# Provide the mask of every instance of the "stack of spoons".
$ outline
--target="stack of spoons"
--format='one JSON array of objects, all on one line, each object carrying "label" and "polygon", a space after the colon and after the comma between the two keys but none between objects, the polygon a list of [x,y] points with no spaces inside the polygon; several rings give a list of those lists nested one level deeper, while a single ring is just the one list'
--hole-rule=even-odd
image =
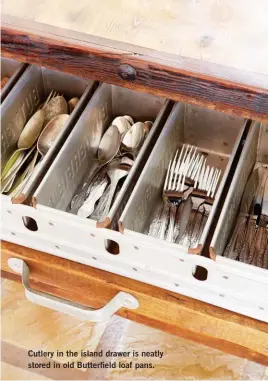
[{"label": "stack of spoons", "polygon": [[71,201],[71,212],[83,217],[99,220],[107,216],[125,179],[132,167],[140,149],[144,142],[153,124],[150,120],[143,123],[139,121],[135,123],[131,116],[126,115],[116,117],[104,134],[100,142],[97,152],[97,166],[93,173],[89,174]]},{"label": "stack of spoons", "polygon": [[41,161],[53,144],[56,138],[63,129],[70,114],[78,102],[79,98],[73,98],[67,102],[65,98],[61,95],[52,90],[49,95],[44,104],[41,105],[29,119],[22,130],[17,143],[17,148],[10,157],[2,171],[1,176],[1,193],[6,193],[12,197],[16,197],[22,192],[33,173],[38,170]]}]

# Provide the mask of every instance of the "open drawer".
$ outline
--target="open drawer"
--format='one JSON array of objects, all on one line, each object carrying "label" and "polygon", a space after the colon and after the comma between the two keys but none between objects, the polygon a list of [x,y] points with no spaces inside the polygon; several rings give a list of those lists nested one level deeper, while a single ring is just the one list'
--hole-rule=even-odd
[{"label": "open drawer", "polygon": [[[62,303],[76,303],[78,308],[100,308],[106,306],[118,293],[123,292],[135,298],[138,303],[138,307],[132,309],[127,307],[119,309],[116,313],[125,318],[192,340],[253,361],[268,365],[268,354],[267,350],[268,332],[267,324],[187,297],[183,295],[156,287],[74,262],[44,253],[5,242],[2,242],[2,276],[11,279],[21,281],[20,275],[12,270],[8,263],[11,258],[16,258],[25,262],[29,269],[30,280],[29,285],[32,291],[45,293],[47,297],[63,298]],[[35,302],[42,303],[42,299],[37,296]]]},{"label": "open drawer", "polygon": [[[161,241],[140,231],[150,216],[150,209],[154,208],[156,198],[161,199],[161,190],[169,161],[180,144],[186,142],[200,145],[203,150],[212,153],[212,158],[220,164],[224,170],[213,208],[216,209],[236,154],[242,146],[248,123],[240,118],[235,118],[222,113],[197,107],[180,104],[175,105],[162,130],[162,125],[167,110],[163,100],[149,117],[155,118],[155,137],[159,136],[151,153],[152,141],[149,137],[137,161],[140,165],[123,187],[120,200],[111,211],[110,219],[114,223],[132,190],[132,193],[119,222],[121,232],[103,227],[96,227],[96,222],[68,213],[67,209],[73,194],[83,177],[81,166],[74,172],[70,172],[71,164],[78,161],[74,159],[83,143],[87,126],[94,126],[95,117],[91,109],[99,110],[101,97],[107,100],[108,110],[111,99],[111,86],[103,84],[98,90],[87,106],[62,149],[34,195],[35,208],[23,205],[16,209],[17,218],[20,224],[17,231],[9,227],[3,229],[3,239],[68,259],[144,282],[262,320],[267,321],[267,316],[254,300],[242,300],[235,290],[229,290],[227,294],[223,292],[222,282],[221,265],[207,257],[189,254],[187,249],[176,244]],[[200,241],[195,252],[200,254],[204,243],[210,233],[214,211],[212,210]],[[36,221],[38,229],[34,231],[27,229],[22,222],[25,215]],[[207,273],[206,280],[202,281],[194,277],[197,266],[203,267]],[[135,97],[148,97],[145,95],[116,87],[114,94],[126,92]],[[107,128],[108,119],[105,113],[99,115],[101,128]],[[107,247],[107,241],[112,241],[118,244],[119,252],[110,251]],[[129,109],[115,111],[115,115],[128,113]],[[149,158],[137,182],[138,175],[145,161]],[[152,97],[153,104],[158,100]],[[154,194],[154,198],[146,197]]]}]

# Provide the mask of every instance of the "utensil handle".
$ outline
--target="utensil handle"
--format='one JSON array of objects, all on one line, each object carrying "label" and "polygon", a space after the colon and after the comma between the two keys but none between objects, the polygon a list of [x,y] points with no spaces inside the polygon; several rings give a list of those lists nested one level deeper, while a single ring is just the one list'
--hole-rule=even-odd
[{"label": "utensil handle", "polygon": [[190,243],[189,248],[197,246],[198,242],[198,238],[200,234],[200,230],[202,226],[202,222],[204,215],[204,211],[196,210],[191,229],[190,238]]},{"label": "utensil handle", "polygon": [[118,180],[117,180],[113,182],[112,181],[110,188],[110,189],[108,197],[103,214],[102,214],[105,218],[108,215],[112,202],[116,189],[118,182]]},{"label": "utensil handle", "polygon": [[261,215],[258,228],[257,230],[256,239],[256,250],[257,252],[253,261],[253,264],[257,264],[255,265],[259,267],[264,267],[264,257],[266,245],[267,244],[266,239],[266,229],[268,221],[268,217],[264,216],[266,215]]},{"label": "utensil handle", "polygon": [[185,229],[184,230],[183,234],[179,234],[179,236],[176,243],[178,243],[188,248],[189,247],[191,242],[192,228],[193,227],[196,210],[194,210],[192,209]]},{"label": "utensil handle", "polygon": [[174,235],[175,221],[177,209],[177,206],[175,204],[171,204],[170,211],[170,215],[168,231],[166,239],[166,241],[170,242],[174,242]]},{"label": "utensil handle", "polygon": [[258,230],[257,228],[256,230],[256,220],[252,218],[251,218],[249,222],[248,230],[247,231],[247,235],[245,241],[248,242],[248,255],[246,261],[246,263],[250,263],[249,264],[253,263],[254,257],[255,257],[256,245],[256,241]]},{"label": "utensil handle", "polygon": [[134,309],[138,308],[139,304],[138,300],[130,294],[124,292],[120,292],[114,297],[103,307],[99,309],[95,309],[83,306],[39,291],[33,290],[29,285],[30,271],[28,266],[25,261],[17,258],[9,258],[8,263],[11,269],[21,274],[22,276],[22,283],[25,289],[25,297],[32,302],[46,307],[61,312],[74,316],[83,320],[94,322],[99,322],[106,321],[121,308],[125,308]]},{"label": "utensil handle", "polygon": [[104,166],[106,164],[100,164],[102,165],[98,165],[93,172],[85,181],[81,190],[76,193],[73,197],[71,203],[71,210],[72,212],[76,211],[80,208],[82,204],[88,196],[89,195],[88,190],[89,187],[91,182],[97,174]]},{"label": "utensil handle", "polygon": [[169,216],[169,211],[170,207],[169,204],[167,204],[165,203],[160,217],[161,223],[159,234],[159,239],[163,240],[165,239],[165,235],[166,227]]}]

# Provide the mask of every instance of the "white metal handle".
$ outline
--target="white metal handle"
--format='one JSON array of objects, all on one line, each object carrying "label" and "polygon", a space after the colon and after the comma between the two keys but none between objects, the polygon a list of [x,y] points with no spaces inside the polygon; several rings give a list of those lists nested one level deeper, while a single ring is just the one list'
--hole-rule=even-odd
[{"label": "white metal handle", "polygon": [[68,314],[87,321],[96,322],[106,321],[121,308],[125,308],[134,309],[138,308],[139,304],[138,300],[133,296],[124,292],[120,292],[102,308],[98,309],[94,309],[77,304],[42,292],[31,289],[29,285],[30,271],[29,267],[23,260],[16,258],[9,258],[8,263],[9,267],[14,271],[22,275],[22,283],[25,288],[25,297],[32,302],[60,312]]}]

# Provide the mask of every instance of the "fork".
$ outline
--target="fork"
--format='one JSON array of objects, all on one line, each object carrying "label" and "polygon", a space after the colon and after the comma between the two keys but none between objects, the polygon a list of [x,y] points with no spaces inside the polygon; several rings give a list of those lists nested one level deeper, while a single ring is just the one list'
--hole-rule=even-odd
[{"label": "fork", "polygon": [[179,239],[178,243],[188,247],[191,247],[198,243],[214,201],[215,195],[220,179],[221,174],[221,170],[206,165],[206,160],[205,158],[201,165],[198,169],[194,184],[190,195],[192,202],[192,211],[189,217],[187,228],[183,236]]},{"label": "fork", "polygon": [[197,149],[192,146],[186,146],[184,143],[178,158],[178,149],[176,152],[174,158],[170,161],[162,193],[163,203],[164,201],[163,213],[160,218],[162,219],[160,230],[160,239],[164,239],[165,237],[166,226],[169,220],[168,232],[166,238],[167,241],[172,242],[174,241],[174,231],[177,208],[182,202],[186,195],[186,191],[188,191],[195,177],[193,176],[196,174],[195,167],[198,155],[196,155]]}]

